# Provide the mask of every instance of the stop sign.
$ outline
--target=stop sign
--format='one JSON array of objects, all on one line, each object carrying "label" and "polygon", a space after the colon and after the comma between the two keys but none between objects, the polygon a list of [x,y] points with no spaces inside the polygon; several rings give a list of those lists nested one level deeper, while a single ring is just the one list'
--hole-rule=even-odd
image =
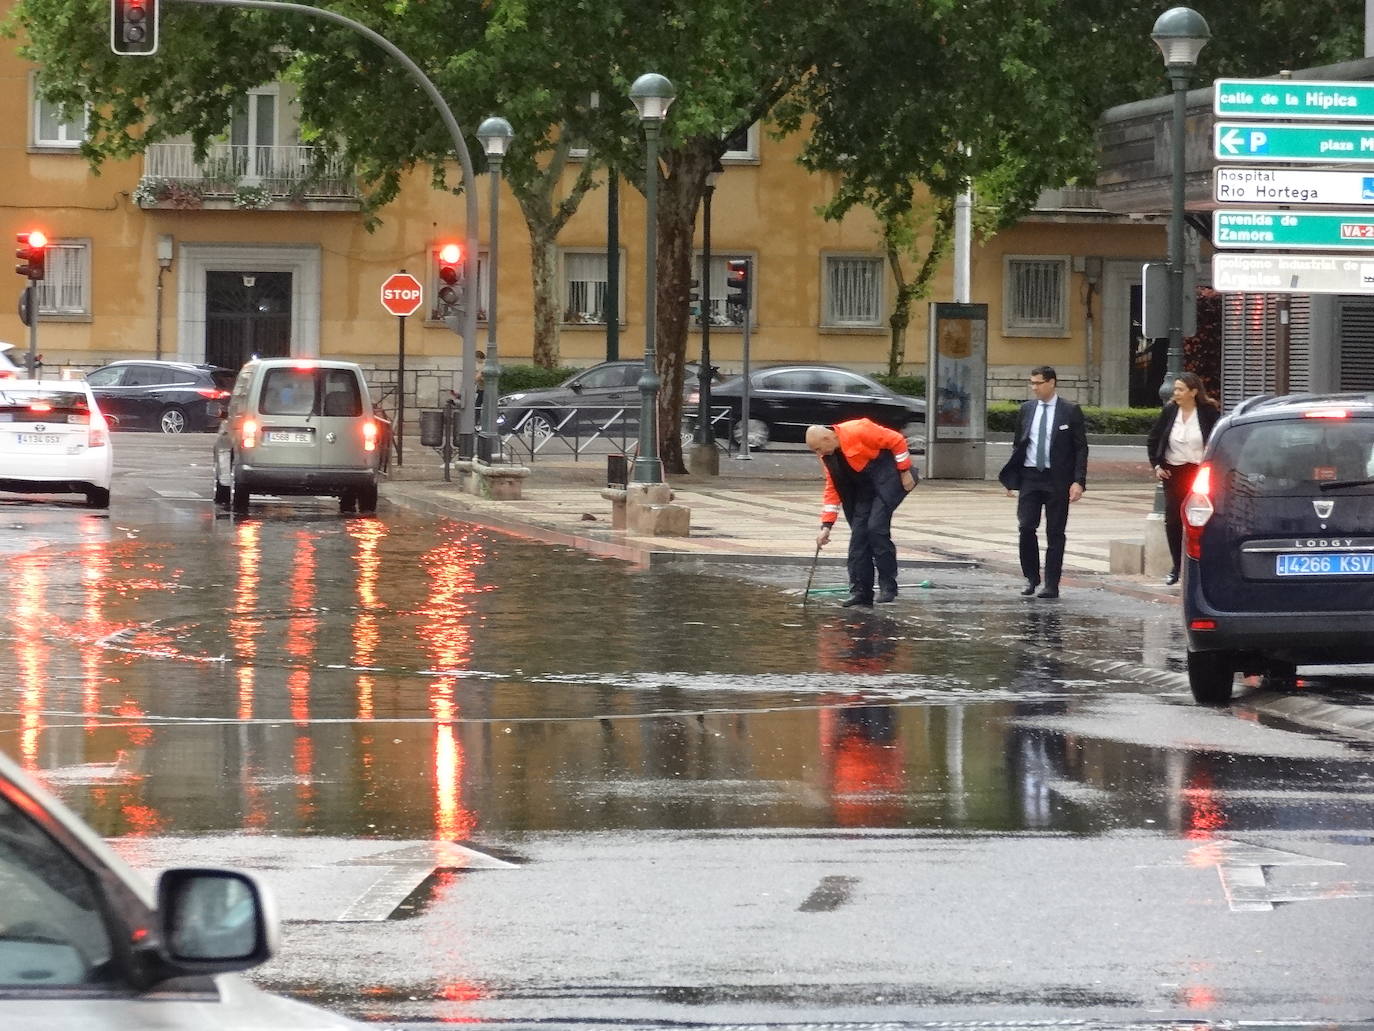
[{"label": "stop sign", "polygon": [[402,317],[411,315],[422,306],[423,292],[421,283],[408,273],[395,273],[382,283],[380,296],[383,307],[391,314]]}]

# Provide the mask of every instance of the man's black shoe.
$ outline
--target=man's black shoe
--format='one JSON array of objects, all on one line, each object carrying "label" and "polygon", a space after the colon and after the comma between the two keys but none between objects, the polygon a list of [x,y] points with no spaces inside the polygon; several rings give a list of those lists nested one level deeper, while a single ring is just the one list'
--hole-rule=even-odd
[{"label": "man's black shoe", "polygon": [[1035,583],[1028,583],[1027,586],[1020,591],[1021,596],[1028,597],[1035,595],[1038,585]]},{"label": "man's black shoe", "polygon": [[1171,571],[1164,579],[1163,583],[1168,586],[1176,585],[1179,581],[1179,573],[1176,571]]},{"label": "man's black shoe", "polygon": [[1057,588],[1050,587],[1046,587],[1038,592],[1037,597],[1043,599],[1057,599],[1059,596],[1059,592]]},{"label": "man's black shoe", "polygon": [[845,600],[841,602],[842,607],[854,607],[858,606],[865,607],[871,607],[873,603],[873,597],[855,593],[851,593]]},{"label": "man's black shoe", "polygon": [[893,587],[880,587],[876,599],[877,603],[882,604],[892,603],[896,601],[898,594],[897,589],[894,585]]}]

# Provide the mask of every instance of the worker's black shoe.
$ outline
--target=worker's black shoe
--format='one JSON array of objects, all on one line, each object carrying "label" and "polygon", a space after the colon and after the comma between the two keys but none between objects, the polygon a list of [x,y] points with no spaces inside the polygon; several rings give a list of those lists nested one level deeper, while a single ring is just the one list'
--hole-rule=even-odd
[{"label": "worker's black shoe", "polygon": [[876,599],[877,603],[884,604],[895,602],[898,594],[897,588],[894,584],[890,586],[880,586]]},{"label": "worker's black shoe", "polygon": [[870,607],[873,603],[873,599],[871,595],[866,595],[858,593],[851,593],[845,600],[841,602],[842,607],[857,607],[855,606]]}]

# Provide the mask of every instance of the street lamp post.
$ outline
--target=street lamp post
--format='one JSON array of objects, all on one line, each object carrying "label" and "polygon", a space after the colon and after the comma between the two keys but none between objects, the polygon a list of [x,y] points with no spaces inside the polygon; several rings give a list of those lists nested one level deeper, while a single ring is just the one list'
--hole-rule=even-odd
[{"label": "street lamp post", "polygon": [[661,125],[675,97],[674,86],[665,76],[647,72],[634,80],[629,93],[639,115],[646,139],[645,189],[646,203],[646,268],[644,369],[638,382],[641,398],[639,446],[634,469],[634,482],[655,484],[663,482],[661,461],[658,454],[657,407],[660,382],[657,372],[655,342],[656,318],[656,235],[658,160],[658,136]]},{"label": "street lamp post", "polygon": [[1160,15],[1154,26],[1151,37],[1161,51],[1173,90],[1173,107],[1171,153],[1172,165],[1172,198],[1168,237],[1169,254],[1168,271],[1168,347],[1165,376],[1160,388],[1161,402],[1171,398],[1173,382],[1183,370],[1184,261],[1186,93],[1200,53],[1210,38],[1210,31],[1203,16],[1188,7],[1173,7]]},{"label": "street lamp post", "polygon": [[[490,234],[488,264],[487,343],[483,374],[482,426],[478,456],[488,462],[499,461],[501,453],[496,421],[500,374],[497,337],[499,202],[502,162],[513,137],[513,128],[504,118],[493,116],[484,120],[477,129],[477,137],[482,144],[489,164],[490,180]],[[470,274],[476,275],[477,269],[474,255]]]},{"label": "street lamp post", "polygon": [[[1171,210],[1168,232],[1168,346],[1165,372],[1159,391],[1162,404],[1171,398],[1174,380],[1183,372],[1184,273],[1186,93],[1201,51],[1210,38],[1210,30],[1202,15],[1188,7],[1180,6],[1167,10],[1156,20],[1151,36],[1163,55],[1167,74],[1173,89],[1172,137],[1171,144],[1172,177]],[[1154,502],[1155,518],[1163,519],[1166,504],[1163,482],[1157,480]]]}]

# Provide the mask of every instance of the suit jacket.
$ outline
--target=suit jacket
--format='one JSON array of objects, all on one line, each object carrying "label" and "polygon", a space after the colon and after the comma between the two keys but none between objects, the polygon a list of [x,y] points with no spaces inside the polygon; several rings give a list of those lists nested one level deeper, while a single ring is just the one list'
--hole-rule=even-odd
[{"label": "suit jacket", "polygon": [[[1169,436],[1178,413],[1178,405],[1170,400],[1164,406],[1159,417],[1150,431],[1147,440],[1147,453],[1152,466],[1156,468],[1164,464],[1168,446]],[[1202,404],[1197,406],[1197,415],[1204,445],[1209,441],[1212,430],[1221,416],[1219,410],[1211,405]]]},{"label": "suit jacket", "polygon": [[[1084,418],[1080,405],[1057,395],[1055,409],[1055,419],[1049,445],[1049,469],[1054,486],[1067,492],[1071,484],[1075,482],[1086,489],[1088,450]],[[1031,429],[1039,401],[1032,400],[1021,405],[1011,457],[998,476],[999,482],[1009,490],[1019,490],[1028,449],[1031,444]]]}]

